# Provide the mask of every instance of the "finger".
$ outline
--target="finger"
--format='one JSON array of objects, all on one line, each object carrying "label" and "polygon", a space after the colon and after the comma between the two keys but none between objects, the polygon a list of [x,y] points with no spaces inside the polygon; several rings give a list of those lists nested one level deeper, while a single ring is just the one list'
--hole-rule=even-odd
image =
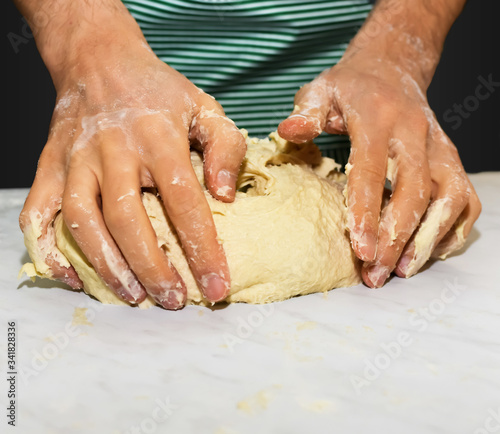
[{"label": "finger", "polygon": [[168,309],[179,309],[185,304],[187,292],[182,279],[159,246],[157,238],[141,200],[139,167],[131,161],[131,157],[118,146],[107,146],[103,151],[103,173],[102,204],[104,220],[109,231],[123,255],[127,263],[144,287],[148,294],[152,296],[158,304]]},{"label": "finger", "polygon": [[451,229],[438,244],[431,255],[434,258],[445,259],[447,256],[463,247],[473,225],[480,215],[482,207],[479,199],[472,185],[470,185],[471,190],[469,202]]},{"label": "finger", "polygon": [[372,117],[365,117],[362,124],[359,118],[354,118],[349,123],[349,132],[351,140],[351,152],[348,165],[346,165],[346,172],[348,176],[347,187],[347,229],[349,230],[352,247],[357,257],[363,261],[371,261],[375,258],[377,243],[378,225],[385,182],[388,151],[387,146],[389,138],[389,130],[379,125],[376,119]]},{"label": "finger", "polygon": [[99,185],[95,174],[82,163],[69,170],[67,182],[63,197],[62,210],[64,220],[73,237],[85,256],[102,279],[119,297],[132,304],[140,303],[146,296],[146,292],[128,265],[106,227],[99,204]]},{"label": "finger", "polygon": [[190,140],[199,144],[203,150],[204,160],[204,175],[207,188],[214,197],[224,202],[232,202],[235,196],[237,179],[241,164],[246,152],[246,142],[244,137],[232,120],[226,117],[221,107],[210,101],[211,110],[203,105],[192,121],[190,133]]},{"label": "finger", "polygon": [[396,271],[399,276],[410,277],[416,273],[427,261],[438,244],[451,229],[469,201],[470,193],[470,184],[466,176],[454,147],[447,137],[442,134],[437,135],[434,133],[429,140],[429,157],[431,178],[436,187],[433,195],[433,199],[421,222],[418,230],[406,248],[400,260]]},{"label": "finger", "polygon": [[419,228],[414,237],[407,245],[397,265],[396,274],[401,277],[410,277],[417,273],[420,268],[426,263],[437,244],[450,228],[453,223],[457,218],[459,213],[452,198],[447,196],[446,193],[442,193],[431,202],[425,215],[422,220]]},{"label": "finger", "polygon": [[39,160],[36,176],[20,215],[19,221],[21,229],[24,233],[25,241],[30,257],[39,273],[66,283],[75,289],[82,288],[83,285],[76,272],[62,253],[57,247],[53,222],[56,215],[60,211],[63,191],[65,169],[60,159],[60,153],[54,152],[51,139],[50,138]]},{"label": "finger", "polygon": [[151,164],[150,170],[159,190],[168,215],[175,228],[187,257],[191,269],[200,289],[207,299],[213,302],[220,301],[227,296],[230,285],[229,271],[223,249],[217,240],[216,230],[207,200],[197,179],[190,160],[189,149],[187,141],[178,136],[171,138],[167,147],[163,147],[163,152],[158,151],[158,156]]},{"label": "finger", "polygon": [[[281,122],[278,128],[279,135],[285,139],[295,143],[303,143],[313,139],[319,135],[324,129],[327,124],[327,120],[331,111],[333,98],[331,86],[329,82],[326,78],[327,73],[326,71],[321,74],[313,81],[303,86],[296,94],[294,100],[294,109],[292,113],[288,118]],[[333,126],[335,121],[331,121]]]},{"label": "finger", "polygon": [[427,129],[417,129],[410,135],[406,129],[396,128],[395,133],[396,138],[392,138],[389,143],[389,157],[391,162],[387,175],[392,184],[392,194],[389,203],[382,211],[379,227],[377,251],[375,261],[363,265],[363,277],[369,287],[379,287],[383,285],[395,267],[404,247],[417,227],[422,216],[428,207],[432,186],[425,145]]}]

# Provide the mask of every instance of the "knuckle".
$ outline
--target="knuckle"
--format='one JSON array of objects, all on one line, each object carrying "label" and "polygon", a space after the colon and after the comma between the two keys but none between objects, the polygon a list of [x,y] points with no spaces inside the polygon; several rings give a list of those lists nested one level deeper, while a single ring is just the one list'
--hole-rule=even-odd
[{"label": "knuckle", "polygon": [[61,209],[62,214],[65,221],[70,221],[75,219],[78,215],[78,207],[74,198],[69,197],[65,195],[63,198]]},{"label": "knuckle", "polygon": [[54,163],[58,163],[62,160],[60,151],[54,146],[54,140],[49,140],[44,147],[40,155],[38,165],[39,168],[50,167],[54,168]]},{"label": "knuckle", "polygon": [[77,194],[72,194],[65,190],[62,200],[61,207],[61,211],[64,221],[67,222],[86,221],[81,217],[83,213],[88,213],[87,208],[85,204]]},{"label": "knuckle", "polygon": [[123,207],[118,207],[107,207],[103,213],[104,220],[106,225],[112,232],[116,233],[120,233],[130,225],[131,219],[128,212],[124,211]]},{"label": "knuckle", "polygon": [[327,80],[323,74],[321,74],[312,81],[305,84],[296,92],[294,99],[294,104],[299,106],[307,101],[311,94],[315,94],[319,91],[323,89],[327,86]]},{"label": "knuckle", "polygon": [[304,95],[314,88],[314,84],[319,80],[317,77],[316,79],[303,85],[296,93],[296,98],[299,99]]},{"label": "knuckle", "polygon": [[471,190],[470,185],[466,178],[462,176],[452,176],[447,187],[448,191],[448,195],[452,200],[454,202],[455,206],[464,208],[469,201],[471,194]]},{"label": "knuckle", "polygon": [[25,206],[22,210],[19,216],[18,220],[21,231],[24,232],[27,227],[30,223],[29,213],[29,209]]},{"label": "knuckle", "polygon": [[376,108],[377,106],[377,110],[386,108],[391,106],[390,99],[391,94],[390,93],[387,89],[383,89],[385,90],[372,91],[366,95],[366,97]]},{"label": "knuckle", "polygon": [[241,133],[240,132],[239,138],[237,141],[236,149],[241,153],[241,158],[246,154],[247,148],[247,144],[245,139]]},{"label": "knuckle", "polygon": [[476,192],[474,191],[473,190],[469,198],[469,201],[471,209],[471,213],[474,220],[478,218],[482,211],[482,204]]},{"label": "knuckle", "polygon": [[160,292],[161,290],[159,283],[170,277],[160,265],[154,260],[150,260],[141,262],[141,269],[137,270],[137,274],[140,278],[141,281],[148,291]]},{"label": "knuckle", "polygon": [[166,203],[169,215],[173,218],[181,220],[193,220],[196,218],[200,211],[202,204],[198,197],[198,195],[191,186],[186,186],[173,189],[169,192]]},{"label": "knuckle", "polygon": [[130,192],[122,195],[114,194],[110,197],[105,198],[103,201],[103,216],[106,224],[112,231],[119,231],[128,227],[134,220],[134,216],[138,215],[137,205],[135,201],[135,193]]},{"label": "knuckle", "polygon": [[[420,203],[428,203],[432,194],[432,179],[429,171],[426,166],[417,164],[413,165],[409,163],[401,173],[402,182],[410,187],[413,194],[408,195],[408,199]],[[421,161],[420,157],[417,161]]]},{"label": "knuckle", "polygon": [[361,181],[370,183],[377,182],[384,180],[386,175],[386,171],[384,166],[378,162],[374,161],[370,159],[365,160],[365,161],[353,164],[349,177],[357,182]]},{"label": "knuckle", "polygon": [[205,108],[209,110],[213,110],[219,114],[224,114],[224,111],[222,106],[214,97],[207,93],[203,92],[199,101],[198,104],[200,108],[204,106]]},{"label": "knuckle", "polygon": [[417,196],[422,202],[428,203],[431,197],[432,193],[432,182],[430,176],[427,172],[421,171],[417,171],[416,178],[415,182],[419,192],[419,196]]},{"label": "knuckle", "polygon": [[181,220],[190,221],[194,220],[197,213],[197,207],[191,202],[184,200],[176,201],[175,206],[172,207],[171,212],[172,217]]},{"label": "knuckle", "polygon": [[213,108],[215,111],[223,115],[225,114],[224,110],[222,106],[217,100],[213,99],[213,97],[210,97],[210,101],[212,102]]},{"label": "knuckle", "polygon": [[230,148],[230,152],[228,156],[230,160],[232,159],[237,160],[241,159],[245,155],[247,148],[246,141],[241,132],[235,127],[231,126],[231,128],[226,137],[226,142]]},{"label": "knuckle", "polygon": [[374,91],[367,94],[364,98],[366,103],[375,108],[377,113],[379,117],[387,119],[388,118],[393,118],[397,113],[397,102],[399,99],[399,95],[390,88],[386,88]]},{"label": "knuckle", "polygon": [[421,132],[423,132],[427,137],[427,133],[430,127],[429,120],[423,111],[419,107],[418,109],[414,109],[409,113],[408,118],[412,125],[412,129]]}]

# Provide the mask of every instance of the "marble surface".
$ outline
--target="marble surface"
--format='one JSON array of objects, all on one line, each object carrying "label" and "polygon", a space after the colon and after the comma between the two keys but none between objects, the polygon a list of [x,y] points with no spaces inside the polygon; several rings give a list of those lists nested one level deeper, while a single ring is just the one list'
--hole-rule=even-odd
[{"label": "marble surface", "polygon": [[[464,251],[444,261],[435,262],[410,280],[394,278],[382,289],[372,291],[363,285],[298,298],[268,306],[235,305],[214,309],[190,306],[176,313],[156,308],[144,310],[102,305],[81,293],[70,291],[52,282],[18,280],[17,273],[26,256],[16,220],[27,190],[0,191],[0,350],[2,377],[0,384],[0,432],[24,433],[285,433],[324,432],[355,433],[488,433],[500,430],[500,199],[500,173],[485,173],[471,176],[483,204],[483,213]],[[7,323],[10,319],[17,322],[16,429],[7,426]]]}]

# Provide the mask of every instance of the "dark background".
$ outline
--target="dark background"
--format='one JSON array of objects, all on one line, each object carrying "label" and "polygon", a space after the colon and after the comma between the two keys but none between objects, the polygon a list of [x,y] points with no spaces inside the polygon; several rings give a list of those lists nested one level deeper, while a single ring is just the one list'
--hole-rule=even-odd
[{"label": "dark background", "polygon": [[[494,88],[483,101],[475,100],[474,94],[482,76],[486,81],[490,76],[496,82],[500,82],[500,26],[497,21],[500,16],[500,0],[469,0],[462,14],[455,23],[448,36],[442,58],[428,93],[429,101],[444,129],[456,145],[467,172],[500,170],[500,86]],[[44,145],[55,100],[55,92],[48,73],[43,64],[23,19],[11,1],[2,2],[1,12],[2,28],[1,54],[2,64],[2,99],[4,106],[2,117],[2,167],[0,173],[0,188],[29,187],[33,180],[39,155]],[[467,108],[459,126],[453,109],[455,104],[465,103]],[[14,34],[26,39],[15,49],[9,39]]]}]

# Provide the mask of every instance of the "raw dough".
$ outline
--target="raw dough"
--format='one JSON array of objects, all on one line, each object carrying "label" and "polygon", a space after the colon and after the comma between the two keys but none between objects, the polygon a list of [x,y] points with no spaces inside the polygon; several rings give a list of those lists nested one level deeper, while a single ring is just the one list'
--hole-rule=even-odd
[{"label": "raw dough", "polygon": [[[353,254],[345,228],[345,205],[342,193],[346,177],[338,171],[339,166],[330,158],[322,158],[319,149],[311,142],[304,145],[294,145],[280,138],[275,132],[267,140],[247,139],[248,150],[239,177],[235,202],[228,204],[215,200],[205,188],[205,195],[210,206],[218,233],[227,257],[231,276],[231,291],[226,302],[268,303],[310,293],[327,291],[333,288],[351,286],[361,282],[358,262]],[[206,304],[188,267],[187,261],[159,198],[150,192],[144,192],[142,199],[160,244],[186,283],[188,294],[188,304]],[[58,248],[75,268],[85,287],[84,291],[104,303],[127,304],[113,293],[98,276],[75,243],[61,216],[57,215],[54,225]],[[201,156],[193,151],[190,156],[198,178],[203,185],[203,166]],[[24,271],[50,278],[47,273],[39,273],[37,265],[27,264]],[[139,307],[151,307],[155,303],[149,296]]]}]

